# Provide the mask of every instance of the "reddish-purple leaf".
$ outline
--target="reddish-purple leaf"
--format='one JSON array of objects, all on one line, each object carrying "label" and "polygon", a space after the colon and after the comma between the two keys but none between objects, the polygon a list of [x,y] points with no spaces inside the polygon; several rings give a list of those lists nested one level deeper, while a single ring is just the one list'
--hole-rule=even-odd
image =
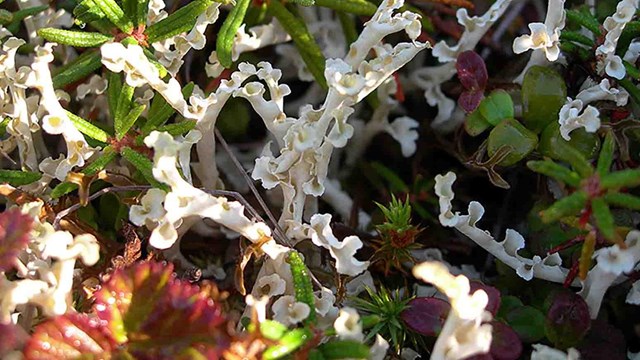
[{"label": "reddish-purple leaf", "polygon": [[95,300],[94,308],[97,314],[101,319],[106,320],[113,337],[120,342],[127,342],[127,333],[138,331],[141,321],[152,312],[157,301],[163,294],[163,290],[173,275],[173,266],[169,263],[147,262],[136,264],[130,267],[116,270],[102,288],[94,294]]},{"label": "reddish-purple leaf", "polygon": [[[147,355],[156,354],[166,356],[172,354],[176,355],[196,345],[207,351],[212,349],[219,352],[225,349],[228,344],[228,338],[225,325],[226,320],[219,305],[197,286],[175,278],[172,263],[143,262],[125,269],[118,269],[95,295],[96,301],[94,307],[99,317],[109,322],[109,328],[114,337],[121,341],[128,339],[128,349],[133,355],[141,351]],[[144,338],[143,344],[138,343]]]},{"label": "reddish-purple leaf", "polygon": [[63,359],[76,357],[82,354],[96,355],[107,358],[126,354],[128,358],[146,359],[219,358],[229,344],[226,319],[222,314],[221,306],[210,298],[207,291],[175,278],[172,264],[153,262],[142,262],[126,268],[116,270],[102,287],[95,294],[94,317],[83,314],[68,314],[48,320],[38,326],[26,349],[27,358]]},{"label": "reddish-purple leaf", "polygon": [[22,327],[11,323],[6,324],[0,323],[0,359],[4,357],[8,353],[12,351],[21,350],[24,345],[30,336],[24,331]]},{"label": "reddish-purple leaf", "polygon": [[401,313],[401,317],[404,323],[412,330],[426,336],[437,336],[440,332],[450,310],[450,305],[446,301],[432,297],[420,297],[412,300],[408,303],[408,307]]},{"label": "reddish-purple leaf", "polygon": [[98,318],[84,314],[74,313],[69,313],[49,319],[38,325],[25,347],[24,354],[26,359],[70,359],[77,358],[83,355],[92,355],[98,358],[102,355],[109,354],[117,345]]},{"label": "reddish-purple leaf", "polygon": [[462,92],[458,99],[458,104],[465,112],[470,113],[474,111],[479,105],[484,98],[484,91],[475,89],[473,90],[466,90]]},{"label": "reddish-purple leaf", "polygon": [[458,55],[456,66],[458,78],[465,89],[472,90],[479,90],[484,91],[488,80],[488,75],[485,63],[481,56],[473,51],[464,51]]},{"label": "reddish-purple leaf", "polygon": [[518,335],[510,326],[498,321],[491,322],[492,328],[492,341],[490,349],[490,353],[495,360],[515,360],[519,358],[522,353],[523,348],[522,343]]},{"label": "reddish-purple leaf", "polygon": [[589,330],[591,321],[588,307],[583,298],[569,291],[561,291],[551,295],[552,297],[545,321],[545,332],[548,339],[553,343],[555,347],[564,349],[578,344]]},{"label": "reddish-purple leaf", "polygon": [[0,271],[6,271],[11,269],[17,256],[22,249],[25,248],[29,240],[29,233],[32,228],[33,219],[29,216],[24,214],[17,208],[13,208],[4,212],[0,213]]},{"label": "reddish-purple leaf", "polygon": [[486,285],[479,281],[470,281],[470,293],[473,293],[477,290],[483,290],[487,293],[488,297],[488,303],[485,309],[490,312],[495,317],[500,307],[501,303],[501,295],[500,291],[496,288],[492,286]]}]

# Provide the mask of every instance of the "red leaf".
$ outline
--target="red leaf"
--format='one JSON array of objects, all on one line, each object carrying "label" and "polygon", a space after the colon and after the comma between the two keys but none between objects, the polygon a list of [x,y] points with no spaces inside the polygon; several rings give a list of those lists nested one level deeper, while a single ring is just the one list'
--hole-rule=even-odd
[{"label": "red leaf", "polygon": [[556,348],[567,348],[578,344],[589,330],[591,322],[588,306],[583,298],[569,291],[560,291],[551,295],[551,302],[545,321],[545,331],[548,339],[552,341]]},{"label": "red leaf", "polygon": [[220,353],[228,344],[226,329],[226,319],[222,314],[222,308],[210,298],[207,293],[196,286],[175,278],[173,271],[173,265],[169,263],[143,262],[128,268],[116,270],[108,281],[95,295],[96,301],[94,307],[99,317],[107,322],[112,335],[120,341],[129,341],[129,351],[135,355],[138,341],[144,341],[144,354],[148,355],[155,354],[165,356],[179,353],[196,345],[207,351],[213,349]]},{"label": "red leaf", "polygon": [[490,353],[495,360],[515,360],[519,358],[522,353],[523,348],[522,343],[516,332],[509,326],[501,322],[495,321],[491,322],[492,328],[492,341],[490,349]]},{"label": "red leaf", "polygon": [[37,326],[35,332],[26,349],[25,354],[27,358],[65,359],[79,357],[82,353],[107,358],[125,354],[133,359],[219,358],[229,344],[226,319],[222,314],[222,307],[210,298],[207,291],[175,278],[172,265],[168,263],[142,262],[127,268],[116,270],[105,284],[95,293],[94,318],[84,314],[71,313],[48,320]]},{"label": "red leaf", "polygon": [[6,271],[12,268],[15,260],[20,251],[26,247],[29,240],[29,234],[32,228],[33,220],[30,216],[23,214],[17,207],[0,213],[0,271]]},{"label": "red leaf", "polygon": [[24,353],[26,359],[66,359],[77,358],[83,355],[94,355],[98,357],[103,354],[108,354],[117,344],[102,325],[100,319],[85,314],[73,313],[66,314],[49,319],[37,326],[34,333],[29,340],[25,348]]},{"label": "red leaf", "polygon": [[458,105],[468,113],[473,112],[480,104],[484,97],[484,93],[483,90],[467,90],[463,91],[458,99]]},{"label": "red leaf", "polygon": [[412,330],[418,333],[428,336],[437,336],[440,332],[450,310],[450,305],[446,301],[432,297],[420,297],[412,300],[408,303],[408,307],[401,313],[401,317],[404,323]]},{"label": "red leaf", "polygon": [[486,87],[488,79],[488,75],[485,63],[481,56],[479,56],[475,51],[465,51],[460,53],[457,59],[456,66],[458,77],[463,87],[469,90],[478,90],[483,91]]}]

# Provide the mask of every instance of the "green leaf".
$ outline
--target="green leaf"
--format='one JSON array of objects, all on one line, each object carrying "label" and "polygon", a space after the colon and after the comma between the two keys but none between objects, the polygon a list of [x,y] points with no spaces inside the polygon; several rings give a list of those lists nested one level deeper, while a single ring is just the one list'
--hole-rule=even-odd
[{"label": "green leaf", "polygon": [[244,20],[247,10],[252,0],[238,0],[225,20],[219,32],[218,33],[216,45],[216,50],[219,62],[226,68],[230,68],[232,65],[232,49],[236,33],[242,24]]},{"label": "green leaf", "polygon": [[565,41],[569,41],[588,46],[589,47],[593,47],[594,45],[594,41],[590,38],[579,32],[575,31],[563,30],[561,33],[560,39]]},{"label": "green leaf", "polygon": [[283,4],[278,1],[270,1],[268,7],[268,11],[275,17],[285,30],[292,38],[297,48],[309,71],[314,77],[317,83],[324,89],[328,89],[324,73],[325,64],[326,60],[320,48],[313,37],[309,32],[304,21],[293,15]]},{"label": "green leaf", "polygon": [[[148,119],[141,129],[142,133],[146,135],[163,124],[175,113],[175,109],[159,94],[156,94],[153,99],[149,110],[147,116]],[[192,81],[183,87],[182,93],[186,100],[192,93],[195,85]]]},{"label": "green leaf", "polygon": [[37,31],[38,35],[48,41],[78,47],[93,47],[98,46],[106,42],[114,39],[114,37],[95,32],[76,31],[52,28],[42,28]]},{"label": "green leaf", "polygon": [[596,168],[597,173],[601,176],[608,174],[613,160],[615,148],[615,140],[612,131],[607,131],[605,136],[605,140],[602,146]]},{"label": "green leaf", "polygon": [[107,97],[109,108],[110,113],[112,118],[116,117],[118,103],[122,88],[122,81],[119,73],[108,72],[108,82]]},{"label": "green leaf", "polygon": [[336,340],[320,345],[318,348],[326,360],[338,359],[365,359],[369,358],[369,347],[360,342],[352,340]]},{"label": "green leaf", "polygon": [[623,60],[623,64],[626,70],[627,74],[627,76],[633,78],[631,79],[640,80],[640,70],[638,69],[633,65],[628,62]]},{"label": "green leaf", "polygon": [[466,131],[470,136],[474,137],[484,132],[484,131],[492,126],[480,113],[479,109],[477,109],[466,116],[464,126]]},{"label": "green leaf", "polygon": [[311,6],[315,4],[314,0],[291,0],[292,3],[298,4],[304,6]]},{"label": "green leaf", "polygon": [[135,26],[145,26],[146,24],[149,4],[150,0],[129,0],[136,4],[136,16],[132,17]]},{"label": "green leaf", "polygon": [[382,177],[389,185],[389,192],[406,192],[409,190],[409,186],[394,172],[390,169],[382,164],[374,161],[371,165],[376,175]]},{"label": "green leaf", "polygon": [[559,132],[559,123],[556,121],[549,124],[541,134],[538,149],[543,155],[569,163],[573,168],[577,172],[584,178],[591,176],[594,170],[590,163],[587,159],[589,159],[596,154],[600,146],[600,141],[598,135],[588,133],[583,129],[579,129],[573,132],[571,140],[568,142],[562,138]]},{"label": "green leaf", "polygon": [[124,147],[121,152],[121,155],[134,166],[151,185],[166,191],[170,191],[167,185],[159,183],[153,175],[153,164],[151,160],[144,155],[128,147]]},{"label": "green leaf", "polygon": [[149,44],[169,38],[176,35],[190,30],[195,24],[197,17],[207,9],[213,2],[212,0],[196,0],[179,9],[167,17],[152,25],[147,28],[144,33],[147,37],[147,40]]},{"label": "green leaf", "polygon": [[564,78],[556,71],[550,67],[538,66],[532,66],[526,73],[523,80],[521,93],[522,99],[522,121],[525,126],[536,133],[543,131],[549,124],[553,122],[557,123],[559,111],[566,101],[567,97],[567,90]]},{"label": "green leaf", "polygon": [[117,140],[119,140],[125,135],[129,128],[125,122],[128,114],[132,111],[133,103],[132,99],[134,94],[135,88],[130,86],[126,82],[122,84],[122,86],[118,98],[114,119],[114,126]]},{"label": "green leaf", "polygon": [[234,140],[243,139],[247,134],[251,117],[251,112],[250,107],[246,106],[246,103],[244,99],[236,98],[230,98],[225,104],[216,121],[216,127],[222,134],[224,138],[232,141]]},{"label": "green leaf", "polygon": [[42,173],[17,170],[8,170],[0,169],[0,183],[7,183],[13,186],[20,186],[30,184],[40,179],[42,175]]},{"label": "green leaf", "polygon": [[177,123],[170,124],[158,127],[156,130],[162,132],[166,132],[172,135],[172,136],[183,135],[196,127],[196,121],[192,120],[184,120]]},{"label": "green leaf", "polygon": [[103,143],[107,143],[110,136],[107,132],[94,125],[90,122],[68,111],[65,111],[72,122],[77,129],[83,134],[91,138]]},{"label": "green leaf", "polygon": [[640,105],[640,89],[637,88],[632,81],[627,78],[618,81],[619,84],[630,94],[631,98],[636,105]]},{"label": "green leaf", "polygon": [[261,335],[267,339],[275,341],[280,339],[287,332],[288,328],[284,325],[276,321],[272,320],[265,320],[259,324],[260,330]]},{"label": "green leaf", "polygon": [[588,197],[587,193],[583,191],[577,191],[557,201],[548,208],[540,213],[543,222],[548,223],[559,220],[559,219],[579,213],[586,205]]},{"label": "green leaf", "polygon": [[514,164],[523,159],[536,148],[538,141],[536,134],[526,128],[518,121],[514,119],[505,119],[492,129],[488,138],[487,149],[489,156],[494,156],[499,150],[505,146],[509,148],[509,153],[497,164],[503,166],[509,166]]},{"label": "green leaf", "polygon": [[524,306],[521,300],[516,296],[506,295],[508,296],[502,296],[501,298],[499,310],[496,316],[496,318],[500,319],[504,319],[509,312],[520,307]]},{"label": "green leaf", "polygon": [[596,18],[593,15],[570,9],[571,10],[566,10],[566,17],[569,22],[573,22],[578,24],[584,27],[592,32],[596,37],[601,35],[600,24]]},{"label": "green leaf", "polygon": [[625,193],[608,193],[603,196],[604,200],[610,205],[619,207],[626,208],[633,210],[640,210],[640,197]]},{"label": "green leaf", "polygon": [[313,293],[313,289],[309,272],[300,255],[297,251],[293,250],[288,253],[286,261],[290,265],[293,281],[296,301],[304,303],[308,305],[310,310],[308,317],[304,321],[305,325],[315,324],[317,319],[315,305],[315,298]]},{"label": "green leaf", "polygon": [[74,8],[73,13],[76,19],[76,22],[89,24],[98,30],[103,33],[110,33],[114,27],[105,14],[97,5],[94,0],[83,0]]},{"label": "green leaf", "polygon": [[486,121],[495,126],[504,120],[513,118],[514,116],[513,102],[510,95],[505,90],[494,90],[491,94],[481,101],[478,109],[480,113]]},{"label": "green leaf", "polygon": [[626,169],[620,171],[614,172],[601,177],[600,182],[600,188],[606,190],[635,187],[640,185],[640,169]]},{"label": "green leaf", "polygon": [[530,306],[520,306],[513,309],[505,315],[505,321],[513,328],[523,342],[532,343],[540,341],[545,335],[544,325],[545,323],[545,317],[542,312]]},{"label": "green leaf", "polygon": [[627,22],[618,40],[617,45],[616,51],[621,57],[625,54],[629,47],[633,39],[640,37],[640,21],[631,21]]},{"label": "green leaf", "polygon": [[552,161],[547,159],[543,161],[531,161],[527,162],[527,167],[533,171],[553,178],[564,183],[569,185],[573,187],[578,187],[582,179],[576,172],[572,171],[565,167]]},{"label": "green leaf", "polygon": [[119,140],[123,138],[139,118],[142,113],[146,107],[145,105],[134,103],[132,107],[126,115],[120,121],[115,123],[116,137]]},{"label": "green leaf", "polygon": [[132,32],[133,28],[132,22],[115,0],[92,0],[96,5],[105,15],[109,20],[112,23],[117,27],[123,32],[129,34]]},{"label": "green leaf", "polygon": [[58,69],[52,79],[52,81],[54,88],[58,89],[75,82],[84,78],[102,66],[100,52],[95,50],[86,51],[72,61]]},{"label": "green leaf", "polygon": [[11,33],[15,34],[19,31],[21,22],[26,18],[37,14],[50,8],[48,5],[42,5],[40,6],[30,7],[13,12],[12,15],[11,23],[6,26]]},{"label": "green leaf", "polygon": [[266,349],[262,355],[263,360],[273,360],[281,358],[292,353],[303,345],[309,340],[313,338],[312,332],[306,328],[298,328],[290,331],[280,339],[279,343]]},{"label": "green leaf", "polygon": [[361,16],[371,16],[377,11],[377,6],[370,2],[365,0],[315,0],[315,4],[318,6],[325,7],[338,11],[355,14]]},{"label": "green leaf", "polygon": [[9,11],[4,9],[0,9],[0,25],[6,25],[12,22],[13,18],[13,14]]},{"label": "green leaf", "polygon": [[607,204],[603,198],[599,197],[591,200],[591,206],[596,223],[600,232],[607,240],[612,241],[615,239],[615,224],[613,216]]},{"label": "green leaf", "polygon": [[[99,157],[94,160],[87,166],[81,170],[81,173],[87,175],[93,175],[102,170],[112,161],[117,157],[117,153],[111,146],[107,146]],[[64,182],[59,184],[52,190],[51,195],[52,198],[55,199],[67,194],[77,189],[78,185],[74,183]]]}]

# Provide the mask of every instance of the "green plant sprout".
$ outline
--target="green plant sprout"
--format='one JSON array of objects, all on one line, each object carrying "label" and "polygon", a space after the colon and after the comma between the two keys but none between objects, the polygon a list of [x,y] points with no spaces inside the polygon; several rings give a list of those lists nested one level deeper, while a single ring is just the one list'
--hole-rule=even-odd
[{"label": "green plant sprout", "polygon": [[[640,185],[640,169],[625,169],[612,172],[610,169],[614,159],[615,149],[614,137],[612,131],[607,131],[601,151],[595,167],[591,166],[578,150],[567,147],[565,152],[573,170],[549,159],[538,161],[530,161],[526,164],[531,170],[550,177],[573,188],[573,193],[557,201],[539,213],[543,222],[549,223],[561,220],[588,232],[586,236],[582,235],[579,239],[584,241],[583,253],[580,259],[581,277],[584,278],[600,235],[609,242],[625,247],[616,225],[615,220],[610,208],[612,206],[636,210],[640,210],[640,197],[624,192],[627,188],[631,188]],[[570,241],[571,246],[577,241]]]},{"label": "green plant sprout", "polygon": [[376,291],[368,287],[365,288],[369,299],[365,299],[358,297],[352,299],[356,308],[365,313],[375,315],[379,318],[379,322],[372,326],[366,338],[370,339],[374,337],[378,334],[390,342],[391,347],[399,354],[408,336],[409,331],[401,318],[401,313],[408,307],[408,303],[414,298],[410,296],[403,295],[399,289],[391,291],[382,286]]},{"label": "green plant sprout", "polygon": [[402,271],[403,263],[414,263],[415,261],[410,251],[418,249],[421,246],[415,242],[416,238],[420,231],[418,227],[411,224],[411,215],[412,209],[407,197],[404,202],[399,200],[392,194],[392,199],[387,207],[377,203],[376,204],[383,214],[385,219],[384,223],[376,226],[380,239],[375,244],[376,252],[372,258],[372,262],[382,262],[385,274],[388,274],[391,268]]}]

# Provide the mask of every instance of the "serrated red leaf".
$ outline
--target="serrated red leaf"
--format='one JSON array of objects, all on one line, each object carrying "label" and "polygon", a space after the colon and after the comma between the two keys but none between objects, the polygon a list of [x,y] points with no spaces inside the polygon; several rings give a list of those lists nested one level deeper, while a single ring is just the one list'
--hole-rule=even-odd
[{"label": "serrated red leaf", "polygon": [[73,358],[83,354],[92,354],[102,358],[117,357],[124,354],[137,359],[176,359],[197,357],[211,359],[219,358],[229,345],[226,319],[223,315],[221,306],[210,298],[207,291],[176,278],[173,273],[173,267],[170,263],[142,262],[126,268],[116,270],[96,294],[93,309],[95,316],[90,317],[84,314],[67,314],[50,319],[37,326],[36,330],[25,351],[28,359],[60,359]]},{"label": "serrated red leaf", "polygon": [[465,89],[472,90],[479,90],[483,91],[486,87],[488,79],[488,74],[485,63],[481,56],[475,52],[470,50],[469,51],[465,51],[459,54],[456,63],[456,67],[458,78]]},{"label": "serrated red leaf", "polygon": [[113,337],[119,342],[127,341],[127,333],[136,332],[142,320],[152,312],[156,302],[163,294],[163,289],[172,277],[174,266],[170,263],[146,262],[137,264],[131,267],[116,270],[105,284],[94,294],[95,300],[94,309],[99,318],[106,321]]},{"label": "serrated red leaf", "polygon": [[94,316],[76,313],[68,313],[47,320],[36,327],[35,331],[25,346],[24,353],[26,359],[68,359],[77,358],[83,355],[93,355],[97,358],[109,354],[117,344],[103,326],[102,321]]},{"label": "serrated red leaf", "polygon": [[12,268],[15,260],[20,251],[26,247],[29,240],[29,234],[32,229],[33,224],[33,220],[30,216],[23,214],[17,207],[0,213],[0,271],[6,271]]},{"label": "serrated red leaf", "polygon": [[128,347],[131,354],[146,355],[156,358],[178,354],[196,345],[205,350],[222,351],[228,344],[225,324],[226,320],[219,305],[197,286],[175,278],[172,263],[143,262],[125,269],[118,269],[95,295],[95,309],[98,317],[108,322],[108,327],[114,337],[120,342],[128,341]]},{"label": "serrated red leaf", "polygon": [[412,300],[408,303],[408,307],[401,313],[401,317],[404,323],[412,330],[426,336],[437,336],[440,332],[450,310],[450,305],[444,300],[432,297],[420,297]]}]

